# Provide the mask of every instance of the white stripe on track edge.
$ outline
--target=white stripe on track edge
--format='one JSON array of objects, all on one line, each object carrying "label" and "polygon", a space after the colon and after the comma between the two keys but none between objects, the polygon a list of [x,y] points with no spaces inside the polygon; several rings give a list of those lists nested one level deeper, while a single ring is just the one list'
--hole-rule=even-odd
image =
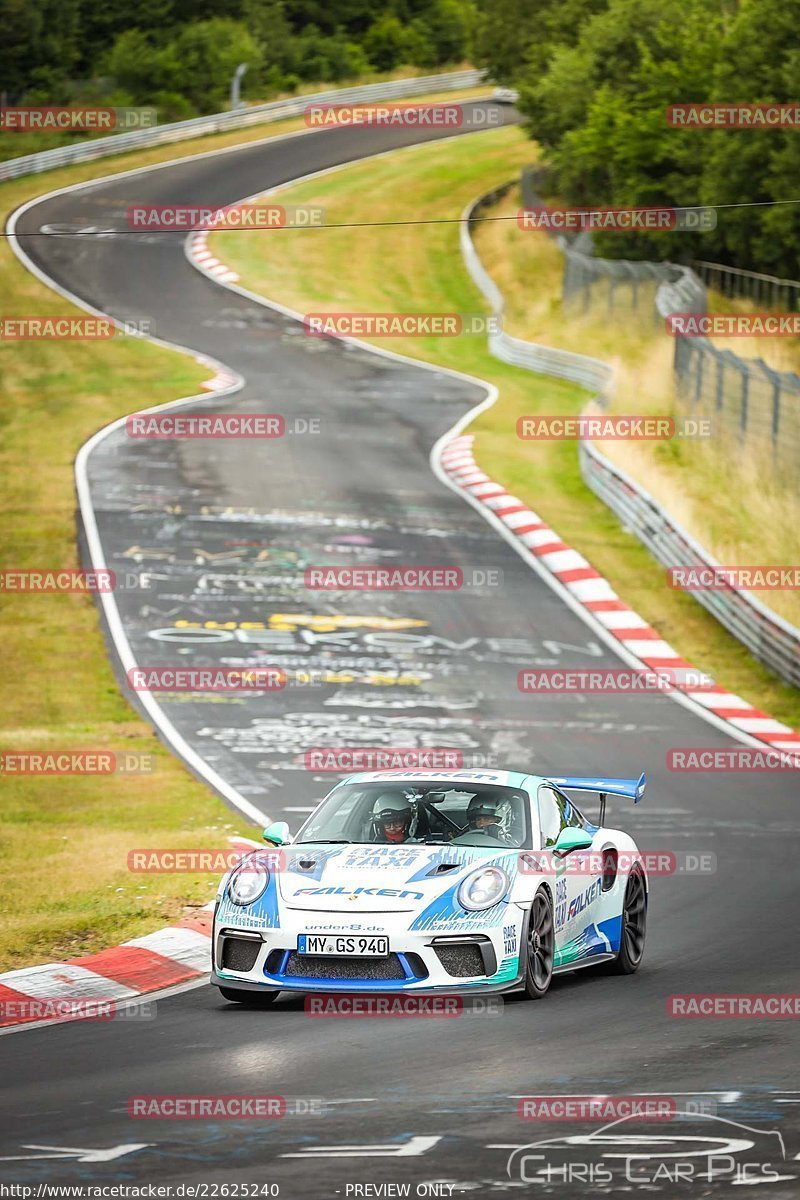
[{"label": "white stripe on track edge", "polygon": [[[9,214],[6,224],[9,245],[20,263],[45,286],[84,311],[108,320],[118,328],[124,328],[123,323],[84,300],[51,277],[34,262],[20,244],[17,229],[18,220],[31,209],[56,197],[86,190],[137,175],[163,170],[189,162],[257,148],[320,133],[318,129],[303,129],[167,160],[163,162],[116,172],[51,190],[31,198]],[[249,820],[264,827],[271,819],[207,764],[180,734],[150,691],[136,693],[143,708],[163,739],[188,766]],[[98,528],[88,480],[88,460],[94,448],[125,423],[124,416],[98,430],[80,449],[75,460],[76,489],[91,563],[95,570],[108,570]],[[244,377],[225,364],[191,348],[143,333],[128,334],[189,357],[215,372],[215,378],[232,380],[231,384],[214,390],[217,396],[231,395],[240,390],[246,382]],[[113,592],[98,593],[110,634],[125,674],[138,665],[125,632]],[[145,413],[161,412],[210,399],[210,394],[199,393],[137,411]],[[232,282],[205,272],[220,287],[232,286]],[[464,100],[471,104],[487,98],[488,94]],[[185,240],[186,246],[198,231],[191,231]]]},{"label": "white stripe on track edge", "polygon": [[[496,514],[466,488],[462,487],[447,474],[441,459],[450,442],[461,434],[480,415],[494,405],[499,395],[498,389],[488,381],[451,368],[430,363],[350,337],[337,335],[337,340],[382,357],[439,373],[477,385],[485,390],[486,398],[469,410],[437,440],[430,452],[429,464],[436,478],[473,507],[535,572],[571,611],[576,614],[613,653],[630,667],[649,670],[644,663],[609,632],[594,613],[584,607],[572,592],[533,555]],[[767,744],[741,730],[724,718],[719,717],[687,694],[671,688],[663,694],[721,732],[746,745],[764,750]],[[235,201],[234,206],[277,194],[286,189],[364,162],[410,151],[431,143],[415,143],[410,146],[389,150],[316,171]],[[190,239],[186,238],[184,245],[186,258],[196,270],[210,278],[221,288],[303,323],[305,315],[277,301],[271,300],[236,283],[218,280],[192,257]],[[488,129],[437,140],[442,142],[479,136],[497,131]],[[602,577],[588,582],[609,590],[611,585]]]},{"label": "white stripe on track edge", "polygon": [[[472,383],[484,389],[487,397],[469,410],[435,442],[429,457],[430,468],[439,481],[474,507],[573,613],[623,662],[641,669],[642,661],[632,654],[539,562],[492,511],[452,480],[442,466],[441,456],[450,441],[462,433],[481,414],[496,403],[499,389],[481,378],[372,345],[357,338],[341,337],[340,341],[382,357]],[[89,189],[136,175],[165,169],[195,160],[213,157],[311,135],[319,130],[301,130],[118,172],[52,190],[30,199],[10,214],[6,226],[9,243],[15,256],[40,282],[86,312],[100,316],[122,329],[122,323],[62,286],[34,263],[20,244],[16,232],[18,220],[32,208],[58,196]],[[185,740],[150,692],[139,692],[140,703],[166,742],[201,778],[255,824],[267,824],[270,819],[207,764]],[[94,447],[126,422],[123,416],[97,431],[79,450],[75,463],[76,488],[92,566],[97,570],[107,569],[88,482],[88,460]],[[305,315],[236,284],[213,275],[191,257],[192,230],[184,241],[184,252],[191,265],[218,286],[302,323]],[[138,665],[124,629],[113,592],[99,594],[111,637],[125,673]],[[296,185],[372,160],[409,151],[433,143],[422,142],[362,157],[301,176],[233,203],[241,205],[259,196],[269,196]],[[746,745],[763,749],[764,744],[675,689],[665,695],[714,727]],[[145,334],[129,334],[186,355],[237,381],[215,393],[220,396],[233,394],[243,387],[246,379],[226,365],[191,348]],[[157,413],[209,399],[209,394],[198,394],[136,411]],[[437,140],[443,142],[493,133],[494,128]],[[482,96],[464,102],[473,104]]]}]

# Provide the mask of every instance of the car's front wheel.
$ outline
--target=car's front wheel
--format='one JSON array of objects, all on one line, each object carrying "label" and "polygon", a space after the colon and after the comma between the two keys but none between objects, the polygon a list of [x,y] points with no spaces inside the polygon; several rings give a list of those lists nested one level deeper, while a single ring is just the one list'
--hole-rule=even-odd
[{"label": "car's front wheel", "polygon": [[623,903],[619,952],[611,967],[617,974],[630,974],[638,970],[643,957],[646,931],[647,899],[644,876],[640,868],[634,865],[627,882]]},{"label": "car's front wheel", "polygon": [[250,1008],[265,1008],[272,1004],[278,995],[278,991],[260,991],[219,987],[219,991],[223,999]]},{"label": "car's front wheel", "polygon": [[540,887],[535,895],[531,909],[528,926],[525,980],[525,991],[528,998],[535,999],[543,997],[549,988],[552,979],[554,959],[554,925],[552,900],[549,893],[545,887]]}]

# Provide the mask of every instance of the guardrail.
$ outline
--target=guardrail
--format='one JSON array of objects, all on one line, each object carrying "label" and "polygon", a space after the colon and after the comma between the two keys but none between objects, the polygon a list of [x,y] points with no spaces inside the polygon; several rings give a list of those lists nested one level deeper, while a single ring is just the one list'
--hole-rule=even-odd
[{"label": "guardrail", "polygon": [[[719,566],[718,562],[657,504],[654,498],[625,472],[610,462],[590,441],[580,441],[579,449],[581,471],[586,484],[620,519],[626,528],[636,535],[656,559],[664,565],[700,568]],[[772,669],[787,682],[800,688],[800,630],[770,610],[751,594],[731,588],[716,590],[696,590],[691,594],[705,608],[759,660]]]},{"label": "guardrail", "polygon": [[[673,364],[676,380],[676,398],[686,412],[709,420],[716,434],[727,440],[733,454],[745,441],[775,469],[796,473],[800,465],[800,377],[793,372],[776,370],[760,358],[746,358],[719,348],[707,338],[676,333]],[[564,255],[562,298],[565,305],[581,303],[584,313],[599,302],[612,317],[623,307],[656,320],[674,313],[707,313],[706,281],[733,296],[749,295],[763,304],[768,296],[799,302],[800,286],[798,282],[711,263],[696,262],[700,274],[688,266],[674,263],[621,260],[594,257],[591,248],[591,236],[586,232],[571,240],[561,236],[556,239]],[[520,183],[523,206],[537,208],[542,202],[536,190],[541,171],[537,168],[522,171]]]},{"label": "guardrail", "polygon": [[308,94],[232,111],[80,142],[0,162],[0,180],[6,180],[71,164],[85,162],[113,155],[275,121],[302,114],[305,108],[312,104],[336,103],[341,104],[409,98],[436,90],[456,90],[478,86],[486,73],[476,70],[467,70],[372,84]]},{"label": "guardrail", "polygon": [[[587,485],[621,520],[660,563],[671,566],[712,567],[720,565],[636,481],[606,458],[590,441],[579,442],[580,469]],[[717,591],[697,590],[691,594],[758,659],[789,683],[800,688],[800,630],[770,610],[749,593],[732,588]],[[490,352],[502,360],[538,373],[569,379],[594,392],[601,403],[612,377],[612,368],[601,360],[537,345],[500,332],[489,337]],[[497,316],[502,317],[505,298],[484,267],[471,240],[477,214],[507,193],[515,185],[511,182],[470,204],[461,218],[461,249],[467,270]],[[665,282],[664,286],[694,289],[691,273],[679,267],[677,276]],[[676,298],[664,297],[665,304]]]},{"label": "guardrail", "polygon": [[[538,373],[570,380],[598,393],[604,394],[613,379],[613,369],[601,360],[540,345],[513,337],[501,329],[489,335],[490,351],[500,360]],[[482,209],[490,206],[503,196],[514,186],[516,181],[511,181],[469,205],[462,215],[460,230],[461,250],[471,277],[487,300],[501,325],[505,301],[501,292],[481,263],[472,239],[472,229],[479,218]]]}]

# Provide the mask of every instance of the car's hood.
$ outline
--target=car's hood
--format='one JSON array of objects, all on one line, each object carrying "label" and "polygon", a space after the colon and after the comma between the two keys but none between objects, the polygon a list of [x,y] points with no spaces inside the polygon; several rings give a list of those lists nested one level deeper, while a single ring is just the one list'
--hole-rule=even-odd
[{"label": "car's hood", "polygon": [[508,856],[513,860],[517,853],[482,848],[452,847],[445,845],[412,846],[310,844],[287,848],[284,870],[278,875],[281,898],[288,908],[334,912],[398,912],[419,910],[464,878],[476,866]]}]

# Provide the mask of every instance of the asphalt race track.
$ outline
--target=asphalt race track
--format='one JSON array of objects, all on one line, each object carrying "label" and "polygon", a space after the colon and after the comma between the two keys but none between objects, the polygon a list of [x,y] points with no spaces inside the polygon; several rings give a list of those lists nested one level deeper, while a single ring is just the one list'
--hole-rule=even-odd
[{"label": "asphalt race track", "polygon": [[[305,334],[296,320],[218,286],[187,262],[181,235],[123,233],[130,203],[228,203],[299,176],[440,134],[364,127],[308,133],[105,182],[38,202],[22,215],[16,230],[26,254],[60,286],[118,319],[150,320],[153,335],[214,357],[245,378],[241,391],[192,404],[192,411],[280,413],[288,432],[276,441],[131,441],[121,429],[99,442],[88,460],[91,495],[108,564],[127,581],[117,597],[127,637],[141,665],[282,665],[290,681],[279,693],[161,700],[170,721],[204,762],[264,815],[297,825],[335,778],[306,770],[303,753],[324,746],[453,746],[471,760],[545,773],[649,775],[642,806],[614,810],[644,848],[715,854],[715,872],[653,878],[646,961],[638,976],[617,979],[590,971],[562,976],[540,1004],[507,998],[502,1014],[443,1020],[310,1020],[297,1000],[282,1000],[269,1012],[242,1011],[203,985],[158,1000],[156,1019],[57,1024],[1,1038],[0,1183],[277,1183],[284,1198],[382,1194],[353,1190],[354,1185],[411,1184],[410,1194],[450,1195],[445,1183],[487,1194],[510,1187],[505,1165],[514,1146],[595,1129],[596,1125],[538,1125],[518,1119],[516,1096],[533,1094],[661,1093],[757,1131],[737,1153],[744,1160],[769,1159],[785,1178],[760,1182],[768,1196],[796,1196],[799,1152],[796,1034],[789,1020],[671,1020],[665,1006],[671,993],[792,992],[799,947],[795,881],[800,825],[790,783],[778,774],[674,774],[665,767],[670,747],[731,745],[728,736],[667,696],[524,697],[517,689],[517,672],[527,666],[619,665],[612,653],[471,507],[437,481],[429,466],[430,447],[485,394],[480,385]],[[327,563],[446,565],[460,567],[470,585],[453,593],[313,593],[304,588],[304,568]],[[131,1095],[283,1094],[293,1111],[278,1121],[131,1120],[126,1113]],[[725,1139],[733,1127],[692,1116],[685,1136]],[[105,230],[102,236],[41,235],[47,225]],[[786,1163],[761,1145],[769,1129],[784,1135]],[[552,1182],[555,1194],[592,1194],[601,1184]],[[694,1194],[735,1194],[729,1174]],[[412,196],[401,196],[396,216],[419,219]],[[671,1196],[680,1189],[662,1178],[650,1189]],[[635,1166],[643,1188],[648,1160]],[[117,1158],[88,1153],[119,1147]],[[479,576],[492,568],[502,587]],[[320,432],[301,432],[315,418]]]}]

